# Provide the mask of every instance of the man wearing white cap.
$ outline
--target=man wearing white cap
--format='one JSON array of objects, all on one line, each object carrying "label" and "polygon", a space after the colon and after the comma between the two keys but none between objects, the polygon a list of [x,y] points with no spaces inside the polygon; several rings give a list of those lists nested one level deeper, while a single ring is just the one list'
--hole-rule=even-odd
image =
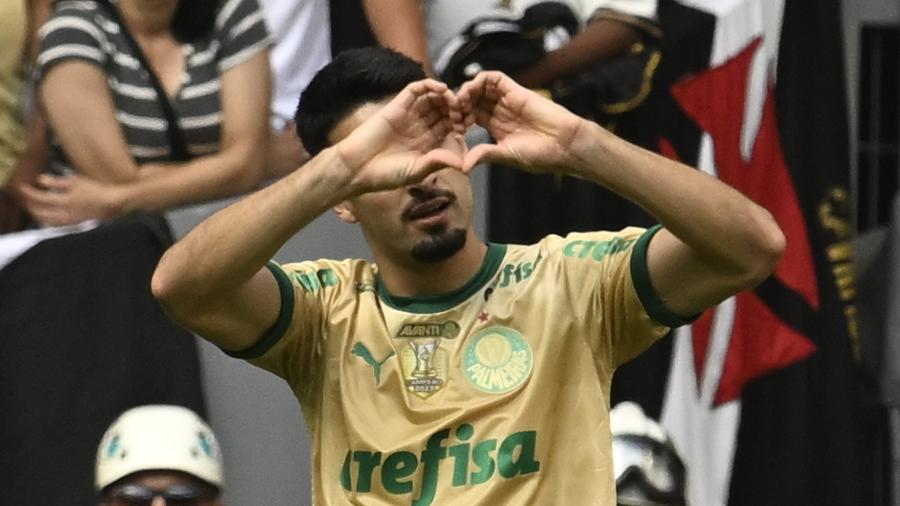
[{"label": "man wearing white cap", "polygon": [[100,495],[100,504],[106,506],[160,506],[176,504],[180,506],[223,506],[220,497],[223,486],[222,458],[218,443],[211,428],[194,412],[181,406],[163,405],[148,405],[130,409],[119,416],[107,430],[99,444],[96,461],[95,485]]}]

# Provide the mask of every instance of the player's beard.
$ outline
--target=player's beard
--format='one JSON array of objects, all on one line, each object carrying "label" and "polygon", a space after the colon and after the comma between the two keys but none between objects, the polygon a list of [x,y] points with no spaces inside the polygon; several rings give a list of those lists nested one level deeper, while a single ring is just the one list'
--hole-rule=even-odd
[{"label": "player's beard", "polygon": [[440,230],[430,231],[426,237],[413,246],[411,253],[412,258],[421,263],[436,263],[447,259],[451,257],[465,246],[467,235],[465,229],[459,228],[455,228],[449,229],[442,226]]}]

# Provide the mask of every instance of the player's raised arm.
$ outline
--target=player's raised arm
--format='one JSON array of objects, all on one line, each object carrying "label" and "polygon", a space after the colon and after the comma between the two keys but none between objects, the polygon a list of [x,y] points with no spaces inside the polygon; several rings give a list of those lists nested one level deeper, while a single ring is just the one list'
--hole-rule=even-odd
[{"label": "player's raised arm", "polygon": [[500,162],[533,171],[561,173],[593,181],[640,205],[665,227],[651,240],[647,261],[653,288],[668,309],[682,316],[693,315],[739,291],[756,285],[771,274],[784,249],[785,239],[780,229],[768,212],[716,178],[638,147],[618,138],[595,123],[579,118],[565,109],[519,85],[500,72],[484,72],[460,88],[459,99],[465,116],[488,129],[498,143],[478,145],[465,156],[464,171],[481,161]]},{"label": "player's raised arm", "polygon": [[447,148],[447,134],[463,131],[455,96],[441,83],[425,79],[409,85],[375,114],[335,145],[324,150],[292,174],[224,209],[203,222],[165,253],[152,279],[153,293],[177,321],[225,349],[240,350],[247,348],[275,322],[280,308],[280,294],[274,277],[265,267],[266,263],[288,239],[325,211],[350,197],[368,192],[398,187],[421,180],[433,171],[446,167],[461,168],[463,151]]}]

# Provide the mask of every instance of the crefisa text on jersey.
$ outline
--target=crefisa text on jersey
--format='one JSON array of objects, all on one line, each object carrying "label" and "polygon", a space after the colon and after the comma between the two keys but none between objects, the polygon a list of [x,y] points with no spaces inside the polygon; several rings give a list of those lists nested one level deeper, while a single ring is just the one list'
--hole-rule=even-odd
[{"label": "crefisa text on jersey", "polygon": [[[487,482],[497,473],[504,479],[539,472],[540,462],[535,459],[537,431],[521,431],[509,435],[498,444],[498,439],[488,439],[477,442],[469,442],[476,430],[471,424],[463,423],[453,431],[449,428],[435,432],[428,439],[420,455],[407,451],[396,451],[383,456],[381,451],[348,450],[341,471],[341,484],[347,492],[367,493],[372,491],[373,480],[379,480],[384,490],[393,495],[405,495],[413,492],[416,474],[421,473],[421,485],[418,495],[412,502],[412,506],[426,506],[433,503],[437,492],[442,462],[449,459],[452,466],[452,487],[477,485]],[[458,444],[445,447],[444,442],[451,437],[452,431]]]}]

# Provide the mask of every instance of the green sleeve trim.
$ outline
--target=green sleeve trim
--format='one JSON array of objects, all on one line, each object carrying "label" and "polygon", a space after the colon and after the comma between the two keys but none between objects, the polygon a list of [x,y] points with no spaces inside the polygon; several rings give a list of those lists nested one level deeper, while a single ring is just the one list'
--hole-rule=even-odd
[{"label": "green sleeve trim", "polygon": [[634,285],[639,299],[648,315],[654,320],[659,323],[672,328],[688,324],[694,321],[700,314],[687,318],[678,315],[667,308],[654,289],[652,285],[648,269],[647,254],[651,239],[663,226],[655,225],[644,232],[635,244],[630,261],[630,270]]},{"label": "green sleeve trim", "polygon": [[282,269],[275,262],[269,262],[266,266],[274,276],[278,285],[281,301],[279,314],[274,324],[262,334],[260,338],[251,346],[242,350],[235,351],[223,350],[229,356],[245,360],[257,358],[265,354],[277,343],[287,330],[293,317],[294,303],[294,294],[293,285]]}]

